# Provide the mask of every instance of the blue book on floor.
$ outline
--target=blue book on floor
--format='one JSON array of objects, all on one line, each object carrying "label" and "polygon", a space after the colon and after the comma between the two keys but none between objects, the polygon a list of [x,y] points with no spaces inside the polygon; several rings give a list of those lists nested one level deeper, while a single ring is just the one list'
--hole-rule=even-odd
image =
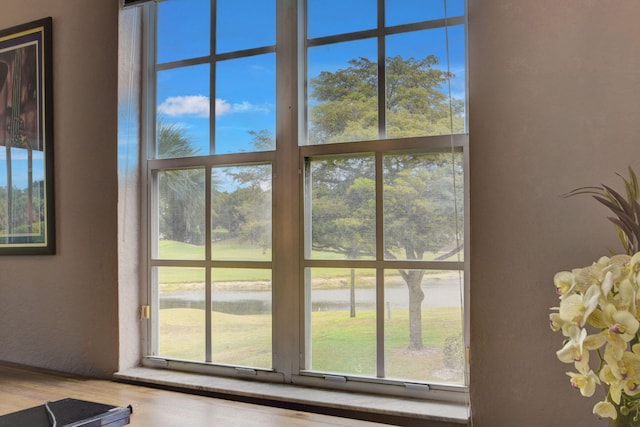
[{"label": "blue book on floor", "polygon": [[8,414],[0,417],[0,427],[98,427],[102,426],[117,427],[129,424],[132,410],[131,406],[125,408],[80,400],[68,398]]}]

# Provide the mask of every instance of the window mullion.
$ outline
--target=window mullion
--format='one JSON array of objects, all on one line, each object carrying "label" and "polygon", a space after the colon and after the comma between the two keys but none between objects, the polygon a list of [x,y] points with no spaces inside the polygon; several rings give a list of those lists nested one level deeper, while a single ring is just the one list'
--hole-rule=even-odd
[{"label": "window mullion", "polygon": [[383,31],[385,24],[385,0],[378,0],[377,5],[378,15],[377,19],[378,33],[377,41],[378,45],[378,135],[379,139],[384,139],[386,136],[386,69],[385,65],[386,59],[385,36]]},{"label": "window mullion", "polygon": [[[385,377],[385,369],[384,350],[385,346],[384,321],[384,268],[378,267],[376,271],[376,360],[377,375],[380,379]],[[383,203],[384,176],[383,175],[383,154],[378,151],[375,155],[375,171],[376,225],[376,261],[381,266],[385,258],[384,249],[384,226]]]},{"label": "window mullion", "polygon": [[[212,268],[210,264],[212,257],[212,172],[212,168],[207,165],[205,176],[205,207],[206,211],[205,220],[205,259],[207,263],[205,274],[205,362],[213,362],[212,297]],[[216,107],[215,103],[216,95],[216,63],[215,59],[216,45],[217,21],[217,11],[216,2],[212,0],[210,11],[211,19],[209,48],[210,46],[209,63],[210,82],[209,85],[210,94],[209,99],[209,130],[210,134],[209,153],[210,155],[215,153],[216,129],[215,123]]]},{"label": "window mullion", "polygon": [[301,292],[299,267],[302,260],[298,230],[300,226],[300,190],[298,158],[298,40],[297,36],[298,14],[298,0],[276,0],[277,37],[276,43],[276,152],[273,167],[273,308],[273,368],[284,375],[286,381],[299,370],[299,358],[301,342],[300,322],[296,321],[301,315],[300,298]]},{"label": "window mullion", "polygon": [[210,94],[209,98],[210,112],[209,116],[210,138],[210,154],[214,154],[216,151],[216,128],[215,124],[216,110],[216,105],[215,100],[217,96],[216,91],[216,72],[217,68],[216,55],[217,12],[216,2],[212,0],[210,9],[211,17],[210,44],[210,64],[209,68],[210,76],[210,82],[209,86]]},{"label": "window mullion", "polygon": [[212,273],[210,263],[212,256],[212,238],[211,234],[212,224],[211,212],[212,200],[212,167],[206,167],[205,170],[205,259],[207,265],[205,271],[205,362],[213,362],[212,337]]}]

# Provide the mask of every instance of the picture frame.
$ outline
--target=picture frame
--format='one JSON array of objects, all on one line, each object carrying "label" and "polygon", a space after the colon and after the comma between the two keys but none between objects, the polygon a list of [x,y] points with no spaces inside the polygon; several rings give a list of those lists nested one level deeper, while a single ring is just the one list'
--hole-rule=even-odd
[{"label": "picture frame", "polygon": [[37,255],[56,254],[53,157],[52,18],[49,17],[6,29],[0,31],[0,255]]}]

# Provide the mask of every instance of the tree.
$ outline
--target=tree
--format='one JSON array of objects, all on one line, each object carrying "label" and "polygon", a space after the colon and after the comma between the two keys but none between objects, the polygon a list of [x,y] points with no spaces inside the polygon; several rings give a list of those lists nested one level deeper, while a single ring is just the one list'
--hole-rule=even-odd
[{"label": "tree", "polygon": [[261,248],[264,252],[271,247],[271,202],[270,191],[265,191],[260,184],[264,179],[260,178],[268,169],[263,166],[256,166],[240,167],[236,172],[226,171],[226,178],[240,184],[233,191],[223,190],[214,190],[213,197],[212,221],[219,234],[221,239],[237,239],[241,241],[250,242]]},{"label": "tree", "polygon": [[[4,234],[8,235],[24,233],[39,233],[41,232],[45,214],[44,193],[44,183],[41,179],[31,184],[31,191],[27,188],[19,188],[15,186],[11,189],[11,208],[12,212],[8,215],[8,187],[0,187],[0,229]],[[11,218],[11,224],[8,223]]]},{"label": "tree", "polygon": [[[454,132],[460,132],[465,128],[462,116],[464,104],[461,100],[452,100],[450,106],[449,97],[441,91],[442,85],[454,75],[435,68],[439,60],[432,54],[423,59],[392,57],[386,59],[386,85],[385,89],[386,107],[386,121],[385,125],[387,137],[399,137],[447,134],[451,132],[452,112]],[[314,101],[310,110],[310,123],[309,136],[311,144],[378,139],[378,85],[377,64],[365,58],[349,60],[349,67],[332,72],[324,71],[310,81],[311,97]]]},{"label": "tree", "polygon": [[[180,170],[167,170],[160,173],[158,177],[158,200],[160,232],[165,239],[200,245],[204,243],[205,230],[204,203],[204,169],[182,169]],[[198,151],[194,147],[185,129],[174,124],[166,124],[160,121],[157,126],[157,154],[158,158],[188,157],[197,155]]]},{"label": "tree", "polygon": [[343,254],[349,259],[357,259],[363,256],[372,257],[375,253],[375,184],[373,159],[369,156],[363,157],[333,158],[315,162],[311,164],[312,188],[312,249]]},{"label": "tree", "polygon": [[[212,218],[212,239],[216,240],[236,238],[257,243],[264,250],[271,247],[270,191],[271,183],[271,168],[263,165],[254,165],[243,167],[229,167],[222,170],[214,169],[212,175],[212,205],[210,211],[204,207],[205,176],[203,168],[167,170],[160,172],[158,178],[158,200],[160,233],[165,239],[200,245],[204,244],[205,232],[205,214],[209,211]],[[159,122],[157,128],[157,158],[179,158],[196,156],[198,153],[185,129],[176,125]],[[254,137],[254,144],[258,150],[266,150],[273,146],[273,138],[267,130],[249,133]],[[233,182],[238,185],[233,189]]]},{"label": "tree", "polygon": [[[218,173],[220,182],[226,182],[226,186],[221,185],[219,190],[214,189],[213,200],[213,222],[216,228],[225,234],[224,238],[236,238],[256,245],[262,249],[263,253],[272,246],[271,198],[272,172],[270,165],[258,165],[234,166],[226,168]],[[262,130],[258,132],[252,131],[248,132],[253,138],[252,143],[256,151],[275,149],[275,141],[272,134],[267,130]]]},{"label": "tree", "polygon": [[[407,260],[422,260],[426,252],[438,252],[445,248],[454,246],[453,254],[458,251],[457,242],[462,240],[462,236],[458,234],[457,224],[462,224],[462,192],[456,194],[453,187],[452,173],[462,174],[462,159],[458,157],[452,168],[450,155],[433,154],[420,156],[387,157],[385,171],[384,213],[385,221],[385,258],[395,259],[397,251],[401,251]],[[409,293],[410,349],[423,349],[421,305],[425,297],[421,286],[425,270],[399,270],[401,276],[407,285]],[[397,170],[389,163],[401,165]],[[456,204],[459,208],[456,213]]]},{"label": "tree", "polygon": [[[461,193],[455,201],[451,174],[462,175],[460,158],[451,165],[451,155],[428,154],[424,155],[388,155],[384,161],[384,250],[386,259],[422,260],[426,252],[437,252],[455,245],[458,236],[456,227],[455,206],[460,206],[458,215],[462,214]],[[351,258],[375,251],[370,238],[375,222],[371,217],[373,197],[374,176],[363,167],[343,160],[320,162],[313,175],[313,248],[340,252]],[[463,131],[463,101],[449,99],[440,88],[452,75],[436,68],[438,59],[432,55],[422,59],[395,57],[386,59],[386,80],[385,133],[389,137],[424,136]],[[316,144],[378,138],[378,87],[377,64],[365,58],[349,60],[349,67],[332,72],[322,72],[310,82],[311,93],[309,133],[310,142]],[[409,349],[423,348],[421,305],[425,297],[421,287],[424,270],[399,270],[409,290],[410,332]],[[366,185],[371,188],[366,200],[359,200]]]},{"label": "tree", "polygon": [[[357,259],[363,256],[371,258],[375,253],[375,190],[374,163],[371,156],[363,157],[335,158],[316,162],[311,165],[312,184],[312,246],[314,250],[332,251],[345,255],[347,259]],[[356,317],[355,290],[355,269],[352,268],[350,278],[350,317]]]}]

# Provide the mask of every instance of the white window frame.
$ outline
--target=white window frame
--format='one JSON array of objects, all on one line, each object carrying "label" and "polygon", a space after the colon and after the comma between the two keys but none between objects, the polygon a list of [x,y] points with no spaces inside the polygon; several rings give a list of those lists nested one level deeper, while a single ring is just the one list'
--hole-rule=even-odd
[{"label": "white window frame", "polygon": [[[306,138],[306,109],[304,104],[306,85],[304,24],[304,0],[277,0],[277,41],[276,137],[277,151],[205,156],[175,159],[155,159],[154,141],[155,137],[155,13],[156,3],[143,6],[144,35],[142,93],[142,142],[141,171],[146,182],[142,189],[143,220],[141,260],[144,267],[141,276],[148,305],[152,307],[150,318],[143,332],[143,365],[233,377],[250,377],[267,381],[297,384],[315,387],[457,402],[465,402],[468,398],[468,378],[465,370],[466,386],[457,386],[345,376],[336,376],[304,369],[307,344],[305,307],[309,300],[304,285],[304,268],[324,266],[322,261],[305,260],[304,249],[303,167],[308,157],[340,154],[375,153],[379,163],[383,152],[410,150],[461,150],[464,154],[464,261],[457,263],[418,261],[387,261],[379,259],[357,263],[359,267],[373,268],[379,271],[390,268],[436,269],[461,269],[464,274],[464,303],[469,301],[469,262],[470,258],[469,231],[469,143],[468,134],[434,136],[309,146],[297,144]],[[154,231],[152,185],[154,173],[159,170],[190,167],[203,167],[206,171],[206,182],[210,183],[211,168],[217,166],[270,163],[273,171],[273,261],[263,263],[262,267],[272,269],[273,287],[272,341],[273,369],[246,368],[170,359],[158,356],[154,332],[158,329],[157,294],[154,288],[153,266],[192,266],[205,267],[208,275],[212,266],[232,267],[249,266],[239,262],[154,260]],[[404,29],[425,29],[439,26],[466,24],[466,18],[447,22],[403,26]],[[467,349],[469,340],[469,307],[467,302],[464,307],[464,339]],[[315,44],[349,40],[353,35],[324,37],[310,43]],[[389,33],[384,29],[367,31],[369,36],[382,38]],[[188,65],[202,60],[186,60],[172,65]],[[268,49],[253,49],[254,54],[272,52]],[[236,53],[220,55],[226,59],[237,58]],[[383,325],[383,316],[379,316],[378,331]],[[384,103],[380,103],[380,115],[384,115]],[[210,234],[210,218],[207,214],[207,227]],[[215,73],[212,73],[212,89],[215,81]],[[378,355],[385,350],[379,344]],[[204,205],[210,206],[208,196]],[[208,319],[206,328],[212,327]],[[378,202],[378,212],[383,208]]]}]

